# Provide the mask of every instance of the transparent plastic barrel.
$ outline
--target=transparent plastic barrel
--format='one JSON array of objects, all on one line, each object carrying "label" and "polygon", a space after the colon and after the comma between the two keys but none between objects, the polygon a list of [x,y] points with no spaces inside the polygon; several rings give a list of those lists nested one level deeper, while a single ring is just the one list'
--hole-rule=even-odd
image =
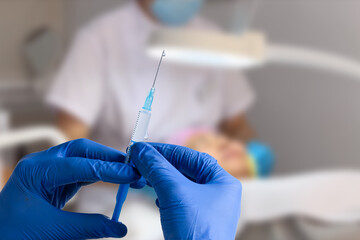
[{"label": "transparent plastic barrel", "polygon": [[134,129],[133,135],[131,140],[132,140],[133,144],[135,142],[141,142],[147,139],[148,135],[147,134],[150,120],[151,116],[151,112],[146,110],[141,110],[138,115],[138,117],[135,128]]}]

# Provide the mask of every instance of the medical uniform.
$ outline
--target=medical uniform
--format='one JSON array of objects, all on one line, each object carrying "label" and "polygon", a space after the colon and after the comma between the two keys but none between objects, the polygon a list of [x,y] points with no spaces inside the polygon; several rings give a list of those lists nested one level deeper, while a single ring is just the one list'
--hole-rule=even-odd
[{"label": "medical uniform", "polygon": [[[94,140],[121,150],[125,150],[130,138],[136,119],[138,111],[141,107],[150,88],[154,77],[158,61],[149,57],[146,53],[147,43],[152,33],[161,27],[150,21],[144,14],[134,0],[124,7],[102,16],[81,30],[77,35],[47,97],[47,102],[57,109],[61,109],[71,114],[89,126],[92,130],[92,136]],[[197,125],[208,127],[215,127],[222,119],[234,116],[245,112],[254,100],[254,95],[248,83],[238,71],[227,71],[181,66],[167,62],[165,58],[159,75],[153,109],[153,117],[150,125],[149,132],[151,141],[163,141],[172,134],[186,127]],[[185,27],[197,29],[209,29],[214,27],[199,18],[195,18]]]}]

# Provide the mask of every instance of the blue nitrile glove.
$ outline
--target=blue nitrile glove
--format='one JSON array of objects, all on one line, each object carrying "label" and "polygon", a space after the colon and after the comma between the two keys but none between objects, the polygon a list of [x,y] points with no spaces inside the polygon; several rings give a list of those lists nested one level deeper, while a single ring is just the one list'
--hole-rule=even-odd
[{"label": "blue nitrile glove", "polygon": [[207,154],[198,152],[184,147],[162,144],[158,144],[136,143],[132,148],[132,155],[131,159],[139,171],[154,188],[158,197],[157,204],[160,209],[161,221],[165,239],[222,239],[226,240],[235,238],[236,230],[240,214],[242,186],[240,182],[220,167],[215,159]]},{"label": "blue nitrile glove", "polygon": [[136,169],[122,163],[125,159],[125,155],[118,151],[84,139],[80,139],[57,146],[45,151],[28,155],[18,164],[9,180],[0,195],[0,238],[6,240],[60,239],[87,239],[109,237],[124,237],[127,232],[126,226],[121,223],[115,222],[102,215],[96,214],[86,214],[66,212],[61,210],[68,200],[72,198],[81,186],[99,181],[109,182],[119,184],[137,182],[141,177]]}]

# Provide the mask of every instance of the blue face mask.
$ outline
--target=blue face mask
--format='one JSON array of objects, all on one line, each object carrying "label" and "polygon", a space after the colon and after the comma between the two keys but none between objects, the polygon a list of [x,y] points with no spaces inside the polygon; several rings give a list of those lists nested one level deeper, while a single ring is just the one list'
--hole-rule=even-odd
[{"label": "blue face mask", "polygon": [[199,12],[203,4],[204,0],[154,0],[154,1],[151,7],[152,12],[157,19],[159,21],[166,25],[173,26],[179,26],[184,24],[188,22],[195,14]]}]

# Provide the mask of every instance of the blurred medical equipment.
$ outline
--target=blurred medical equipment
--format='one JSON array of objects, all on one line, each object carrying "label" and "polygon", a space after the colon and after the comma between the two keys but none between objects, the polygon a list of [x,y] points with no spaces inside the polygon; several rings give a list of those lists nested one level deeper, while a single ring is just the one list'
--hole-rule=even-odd
[{"label": "blurred medical equipment", "polygon": [[0,152],[0,192],[5,183],[4,184],[5,180],[4,182],[4,176],[2,175],[5,175],[5,166],[3,162],[2,155]]},{"label": "blurred medical equipment", "polygon": [[[25,144],[29,144],[33,143],[37,141],[48,141],[52,146],[60,144],[66,141],[65,137],[59,130],[54,127],[48,126],[40,126],[38,127],[34,127],[22,128],[13,130],[9,130],[8,128],[0,130],[0,191],[4,184],[3,180],[4,176],[5,160],[2,155],[3,151],[7,149],[7,148],[19,146]],[[0,120],[2,124],[8,116],[0,113]]]},{"label": "blurred medical equipment", "polygon": [[[0,109],[0,135],[9,128],[9,124],[10,120],[9,117],[9,113],[5,110],[1,108]],[[3,151],[0,148],[0,192],[5,183],[5,159]]]},{"label": "blurred medical equipment", "polygon": [[[161,56],[156,73],[153,84],[142,108],[139,112],[132,136],[129,145],[127,149],[127,154],[126,158],[125,163],[128,164],[131,153],[131,148],[135,142],[142,142],[148,139],[148,129],[151,117],[152,105],[154,98],[155,90],[155,86],[158,75],[163,58],[166,56],[165,52],[163,49]],[[118,193],[116,199],[116,203],[112,218],[112,220],[117,221],[119,220],[120,215],[123,204],[126,199],[127,194],[129,189],[129,184],[123,184],[119,186]]]},{"label": "blurred medical equipment", "polygon": [[255,67],[270,63],[276,63],[302,66],[337,72],[356,78],[360,78],[360,63],[354,60],[334,54],[313,49],[295,46],[270,44],[268,43],[264,34],[260,32],[245,32],[239,35],[233,34],[208,31],[199,31],[168,29],[163,29],[154,33],[149,42],[148,49],[149,56],[155,56],[159,53],[160,49],[166,48],[169,60],[178,63],[210,67],[233,69]]},{"label": "blurred medical equipment", "polygon": [[38,141],[44,140],[48,141],[53,145],[57,145],[65,142],[66,140],[65,136],[57,129],[55,127],[47,126],[41,126],[37,127],[31,127],[5,131],[0,134],[0,150],[5,148],[17,146],[22,144],[31,143]]},{"label": "blurred medical equipment", "polygon": [[8,130],[10,123],[10,115],[8,111],[0,107],[0,133],[4,132],[4,131]]},{"label": "blurred medical equipment", "polygon": [[291,216],[296,216],[307,217],[314,220],[318,220],[324,223],[342,224],[347,223],[355,223],[360,221],[360,192],[356,190],[360,189],[360,172],[355,170],[340,170],[338,171],[327,171],[278,177],[265,180],[258,179],[242,181],[243,185],[242,214],[239,224],[238,232],[248,223],[258,223]]}]

